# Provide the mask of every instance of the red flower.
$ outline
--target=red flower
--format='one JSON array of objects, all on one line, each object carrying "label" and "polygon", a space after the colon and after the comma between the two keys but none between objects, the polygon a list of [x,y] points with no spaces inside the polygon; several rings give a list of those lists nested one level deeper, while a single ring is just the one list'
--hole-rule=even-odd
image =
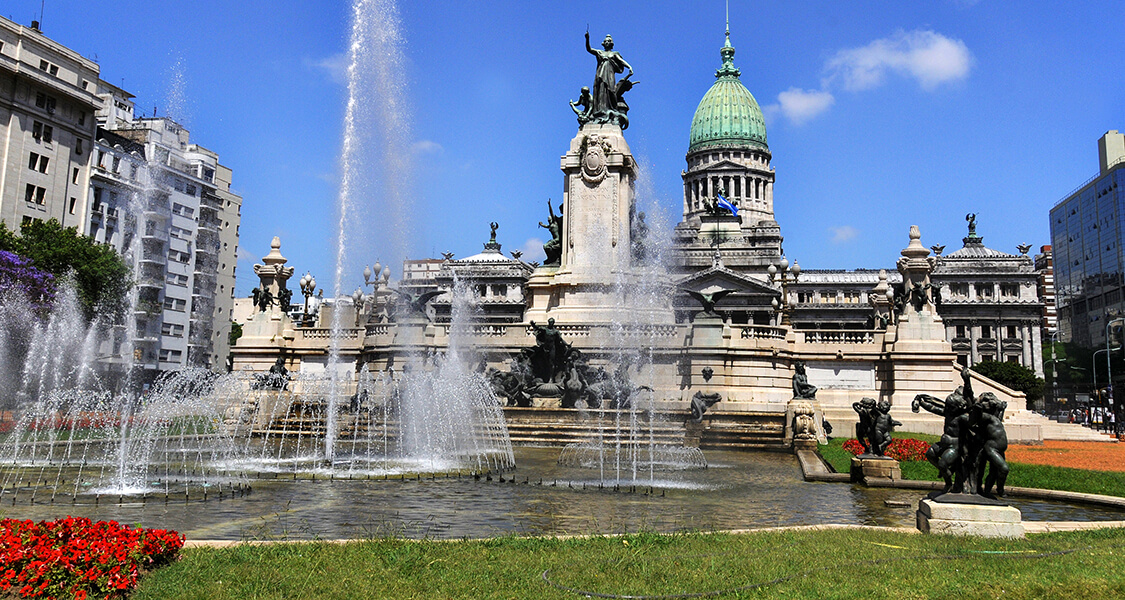
[{"label": "red flower", "polygon": [[84,518],[68,517],[59,521],[35,523],[10,519],[0,520],[0,564],[6,568],[0,572],[0,592],[8,593],[18,583],[20,596],[26,598],[51,598],[66,596],[84,599],[91,593],[98,597],[119,598],[136,585],[141,566],[148,568],[158,567],[174,559],[182,547],[184,538],[174,531],[134,528],[111,522],[94,523]]}]

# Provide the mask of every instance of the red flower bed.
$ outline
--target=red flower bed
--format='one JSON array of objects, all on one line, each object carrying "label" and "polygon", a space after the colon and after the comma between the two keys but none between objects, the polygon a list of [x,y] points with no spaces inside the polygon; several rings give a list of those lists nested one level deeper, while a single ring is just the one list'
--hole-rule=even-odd
[{"label": "red flower bed", "polygon": [[166,564],[176,557],[185,539],[175,531],[124,526],[112,521],[93,522],[86,518],[68,517],[54,522],[7,519],[0,520],[0,596],[12,595],[21,598],[123,598],[128,591],[134,588],[141,573]]},{"label": "red flower bed", "polygon": [[[887,456],[900,461],[922,461],[926,460],[925,454],[930,445],[928,442],[907,438],[902,439],[893,439],[886,452]],[[850,439],[845,441],[842,445],[843,449],[855,455],[861,454],[864,449],[861,443],[855,439]]]}]

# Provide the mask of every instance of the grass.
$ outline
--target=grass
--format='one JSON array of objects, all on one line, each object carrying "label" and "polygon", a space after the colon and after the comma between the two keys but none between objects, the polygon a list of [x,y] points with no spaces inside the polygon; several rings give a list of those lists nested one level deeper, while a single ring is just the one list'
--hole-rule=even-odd
[{"label": "grass", "polygon": [[[238,546],[224,549],[188,549],[177,563],[145,576],[130,600],[164,599],[381,598],[577,598],[583,593],[643,596],[736,590],[723,598],[972,598],[1125,597],[1125,529],[1031,535],[1025,540],[1004,541],[866,530],[782,531],[747,534],[704,533],[561,539],[511,537],[478,541],[417,541],[386,539],[343,544],[313,543]],[[571,591],[557,588],[542,578],[545,570],[550,581]]]},{"label": "grass", "polygon": [[[1125,473],[1096,471],[1080,469],[1009,462],[1010,472],[1007,482],[1007,486],[1028,487],[1125,497]],[[839,472],[845,473],[849,471],[852,454],[841,447],[846,438],[830,438],[829,444],[817,446],[821,456]],[[903,479],[939,481],[937,468],[925,461],[899,463]],[[924,434],[902,433],[894,437],[911,438],[932,442],[937,441],[938,437]]]}]

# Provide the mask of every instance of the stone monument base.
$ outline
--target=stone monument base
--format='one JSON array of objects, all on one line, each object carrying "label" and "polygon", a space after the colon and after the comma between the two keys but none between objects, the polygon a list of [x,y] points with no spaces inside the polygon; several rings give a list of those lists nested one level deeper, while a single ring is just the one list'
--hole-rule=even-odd
[{"label": "stone monument base", "polygon": [[891,458],[872,455],[860,455],[852,458],[850,469],[851,481],[869,485],[883,483],[889,484],[891,482],[902,478],[898,460]]},{"label": "stone monument base", "polygon": [[924,533],[941,533],[954,535],[975,536],[997,538],[1024,538],[1024,531],[1019,510],[1003,503],[978,496],[959,494],[945,494],[932,498],[927,498],[920,501],[916,517],[917,528]]}]

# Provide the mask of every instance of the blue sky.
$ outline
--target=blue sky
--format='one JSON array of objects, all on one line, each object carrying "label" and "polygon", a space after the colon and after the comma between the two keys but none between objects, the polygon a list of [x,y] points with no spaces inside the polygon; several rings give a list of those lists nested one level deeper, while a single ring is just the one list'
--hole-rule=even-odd
[{"label": "blue sky", "polygon": [[[743,81],[764,108],[776,175],[775,208],[788,256],[807,268],[892,267],[912,225],[920,225],[924,243],[960,247],[967,212],[977,212],[978,230],[990,247],[1014,253],[1016,243],[1047,244],[1049,207],[1097,171],[1096,139],[1107,130],[1125,128],[1120,3],[958,1],[908,2],[733,2],[730,7],[731,35]],[[364,91],[361,132],[383,131],[376,115],[389,104],[408,119],[387,134],[359,136],[357,203],[366,208],[347,222],[352,232],[344,288],[351,291],[361,279],[362,262],[391,261],[396,277],[403,252],[415,257],[476,254],[495,219],[505,250],[537,247],[547,198],[561,199],[560,157],[578,128],[567,104],[593,77],[594,61],[582,48],[587,25],[595,41],[610,33],[640,82],[630,93],[629,144],[651,180],[645,202],[658,204],[678,221],[686,147],[693,110],[713,81],[723,37],[723,2],[418,2],[399,5],[403,76],[393,96]],[[193,140],[219,153],[244,201],[238,291],[242,295],[255,285],[250,265],[268,251],[271,236],[281,235],[283,252],[300,274],[312,270],[322,287],[332,281],[347,90],[344,80],[352,13],[349,2],[67,2],[48,0],[43,17],[44,33],[100,63],[103,77],[135,94],[140,112],[171,114],[190,128]],[[25,25],[39,15],[41,0],[8,0],[0,13]],[[403,227],[386,204],[390,185],[406,198],[411,224]],[[388,176],[377,167],[385,150],[408,155],[410,167]]]}]

